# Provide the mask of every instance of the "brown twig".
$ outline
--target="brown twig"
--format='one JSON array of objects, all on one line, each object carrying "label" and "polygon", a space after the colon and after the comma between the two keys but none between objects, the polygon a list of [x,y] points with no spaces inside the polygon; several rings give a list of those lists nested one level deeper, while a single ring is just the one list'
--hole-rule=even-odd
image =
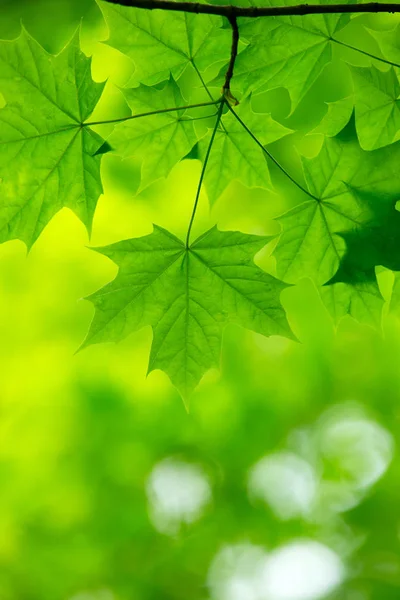
[{"label": "brown twig", "polygon": [[230,59],[228,67],[225,77],[224,84],[222,90],[222,94],[230,104],[238,105],[237,99],[231,94],[230,87],[231,80],[233,76],[234,68],[236,59],[238,52],[239,34],[239,30],[236,16],[232,15],[228,17],[232,30],[232,42]]},{"label": "brown twig", "polygon": [[400,12],[400,3],[395,4],[387,3],[373,2],[362,4],[335,4],[319,5],[306,4],[290,6],[246,7],[241,7],[225,5],[220,6],[216,5],[202,4],[195,2],[176,2],[172,0],[104,0],[107,2],[124,6],[152,10],[157,9],[190,13],[216,15],[223,16],[229,19],[233,17],[238,18],[242,17],[247,18],[251,18],[271,16],[288,16],[318,14],[359,13],[396,13]]}]

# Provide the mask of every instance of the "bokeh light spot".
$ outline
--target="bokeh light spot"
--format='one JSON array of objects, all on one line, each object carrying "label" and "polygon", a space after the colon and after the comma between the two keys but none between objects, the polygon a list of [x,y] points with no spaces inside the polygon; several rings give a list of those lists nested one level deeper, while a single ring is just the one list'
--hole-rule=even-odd
[{"label": "bokeh light spot", "polygon": [[383,475],[392,459],[393,451],[393,439],[390,433],[383,427],[365,415],[361,408],[346,405],[342,405],[324,414],[320,427],[320,443],[321,451],[324,457],[336,471],[341,478],[346,478],[356,489],[364,489],[371,486]]},{"label": "bokeh light spot", "polygon": [[211,500],[212,496],[211,486],[207,477],[200,466],[173,459],[167,458],[156,465],[149,476],[146,487],[149,506],[149,515],[154,527],[160,532],[167,535],[176,535],[184,524],[189,524],[197,520],[203,514],[204,510]]},{"label": "bokeh light spot", "polygon": [[230,546],[226,546],[221,549],[216,556],[209,570],[208,583],[212,599],[217,600],[261,600],[261,595],[260,585],[267,557],[266,551],[261,547],[247,543]]},{"label": "bokeh light spot", "polygon": [[276,550],[270,554],[266,564],[263,576],[263,593],[262,600],[316,600],[325,596],[338,586],[344,580],[344,569],[338,556],[326,546],[314,541],[305,540],[294,542]]},{"label": "bokeh light spot", "polygon": [[317,483],[314,471],[310,464],[295,454],[288,452],[280,452],[264,457],[251,468],[248,483],[249,495],[255,498],[262,499],[274,512],[280,519],[286,520],[307,515],[312,507],[316,493]]}]

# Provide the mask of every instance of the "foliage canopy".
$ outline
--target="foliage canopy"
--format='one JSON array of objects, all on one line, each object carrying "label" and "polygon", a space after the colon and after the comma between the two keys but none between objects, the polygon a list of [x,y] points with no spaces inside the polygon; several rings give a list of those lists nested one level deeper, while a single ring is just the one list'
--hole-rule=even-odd
[{"label": "foliage canopy", "polygon": [[[313,280],[327,309],[336,321],[347,315],[379,327],[383,304],[376,273],[378,267],[400,272],[399,237],[400,219],[395,205],[399,197],[400,121],[398,67],[400,56],[398,28],[374,33],[379,51],[367,68],[352,64],[352,56],[366,52],[343,41],[338,34],[352,24],[350,15],[332,14],[228,20],[216,15],[200,15],[126,7],[99,1],[109,29],[109,44],[134,62],[134,74],[122,93],[130,112],[126,117],[92,118],[105,86],[92,80],[90,59],[80,49],[78,32],[58,56],[49,55],[24,29],[17,40],[0,43],[0,89],[6,102],[0,113],[0,241],[21,239],[30,247],[56,212],[65,206],[72,209],[90,231],[102,185],[100,163],[106,152],[141,159],[141,190],[167,176],[182,159],[195,159],[202,163],[198,189],[184,242],[155,224],[153,234],[98,249],[120,266],[116,279],[90,297],[97,310],[85,344],[118,340],[145,325],[152,325],[154,336],[149,369],[163,369],[186,398],[209,368],[218,366],[223,328],[231,321],[263,334],[293,337],[280,301],[281,290],[307,276]],[[269,145],[294,132],[267,113],[254,110],[253,101],[259,94],[283,86],[289,93],[292,114],[331,60],[336,47],[346,47],[354,93],[331,104],[318,130],[325,137],[316,155],[301,158],[303,173],[278,161]],[[282,231],[270,245],[277,267],[269,274],[254,264],[254,256],[272,239],[268,236],[211,229],[192,242],[191,232],[203,184],[212,207],[233,180],[265,190],[266,202],[277,186],[270,174],[271,166],[290,182],[294,203],[289,211],[275,217]],[[197,99],[185,101],[188,79]],[[104,138],[98,132],[103,124],[114,127]],[[396,308],[398,294],[393,294],[392,308]]]}]

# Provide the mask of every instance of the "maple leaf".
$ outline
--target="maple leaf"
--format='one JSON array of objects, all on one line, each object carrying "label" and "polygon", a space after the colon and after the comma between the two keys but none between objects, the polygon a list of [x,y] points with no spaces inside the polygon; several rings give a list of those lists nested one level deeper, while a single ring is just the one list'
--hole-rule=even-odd
[{"label": "maple leaf", "polygon": [[373,150],[389,144],[398,139],[398,132],[400,128],[400,102],[398,98],[400,91],[400,85],[393,66],[386,73],[373,66],[369,68],[353,67],[351,69],[354,83],[355,99],[356,127],[361,147],[366,150]]},{"label": "maple leaf", "polygon": [[157,10],[147,11],[100,1],[99,4],[110,30],[110,36],[107,43],[129,57],[135,65],[134,82],[153,85],[167,79],[171,73],[176,80],[181,75],[188,65],[194,65],[198,71],[203,72],[213,63],[228,59],[232,39],[229,30],[222,28],[222,20],[219,16],[198,15]]},{"label": "maple leaf", "polygon": [[327,112],[317,127],[311,133],[320,133],[326,136],[333,137],[340,133],[348,123],[352,115],[354,108],[354,101],[352,96],[349,96],[336,101],[327,103]]},{"label": "maple leaf", "polygon": [[[136,120],[127,120],[118,124],[108,140],[117,153],[125,157],[142,157],[141,178],[141,190],[159,178],[166,177],[174,166],[191,150],[198,139],[194,126],[193,121],[185,110],[181,110],[155,114]],[[185,102],[178,86],[171,76],[163,87],[159,89],[143,85],[136,88],[122,90],[128,104],[132,110],[133,115],[166,109],[176,106],[183,106]]]},{"label": "maple leaf", "polygon": [[358,281],[352,280],[351,283],[338,282],[327,285],[319,289],[320,296],[325,306],[336,324],[338,322],[347,315],[352,317],[359,322],[367,324],[379,330],[381,323],[382,310],[384,303],[375,275],[373,280],[362,280]]},{"label": "maple leaf", "polygon": [[[228,112],[221,120],[221,125],[216,133],[205,176],[205,185],[210,203],[212,206],[232,181],[237,180],[249,188],[258,187],[271,190],[272,186],[265,155],[232,113]],[[237,113],[263,145],[271,143],[283,137],[292,131],[273,120],[270,114],[254,113],[251,107],[251,99],[247,98],[238,108]],[[198,156],[203,162],[207,152],[209,140],[206,136],[198,144]]]},{"label": "maple leaf", "polygon": [[0,242],[19,237],[29,246],[34,242],[55,213],[65,206],[73,210],[90,231],[94,212],[98,198],[102,191],[100,176],[100,155],[96,154],[104,142],[93,130],[82,125],[93,111],[102,93],[104,85],[92,81],[90,71],[91,61],[80,51],[78,32],[58,56],[50,55],[23,29],[20,37],[13,41],[0,42],[0,89],[6,100],[6,106],[0,110]]},{"label": "maple leaf", "polygon": [[400,25],[398,24],[393,28],[388,30],[378,31],[368,28],[369,34],[373,36],[377,42],[384,58],[383,61],[389,61],[398,65],[400,65]]},{"label": "maple leaf", "polygon": [[163,369],[185,399],[192,392],[205,372],[212,367],[218,367],[223,330],[227,323],[234,322],[265,335],[277,334],[292,337],[279,297],[286,285],[260,269],[252,260],[255,253],[265,245],[269,238],[230,231],[223,232],[214,227],[199,238],[187,249],[179,239],[164,229],[154,225],[154,232],[148,236],[124,241],[96,250],[107,256],[120,267],[116,279],[88,298],[97,309],[85,344],[119,340],[145,325],[152,325],[154,335],[148,370]]},{"label": "maple leaf", "polygon": [[[294,282],[305,276],[311,277],[318,285],[341,283],[332,290],[323,290],[322,294],[333,316],[343,316],[344,311],[362,316],[370,313],[369,321],[377,322],[377,316],[379,291],[376,283],[374,267],[380,265],[390,268],[397,264],[397,255],[393,252],[400,232],[398,214],[394,207],[400,196],[400,181],[398,170],[400,155],[400,144],[369,152],[364,151],[358,146],[353,119],[337,137],[326,139],[318,156],[312,159],[302,159],[308,189],[312,199],[301,204],[278,218],[282,226],[282,233],[275,250],[278,276],[287,281]],[[356,307],[355,297],[365,306],[362,310]],[[374,313],[364,305],[370,303],[372,296]]]},{"label": "maple leaf", "polygon": [[[346,313],[350,314],[360,321],[376,325],[380,324],[383,301],[376,278],[375,267],[383,266],[394,271],[400,271],[400,214],[396,208],[396,201],[399,195],[393,194],[382,194],[378,202],[375,194],[370,194],[361,190],[353,190],[354,194],[358,196],[360,203],[370,207],[370,216],[367,222],[360,228],[355,228],[341,234],[346,244],[346,251],[342,259],[338,270],[328,283],[331,288],[342,289],[340,304],[342,304],[338,317]],[[328,299],[331,292],[323,291],[324,297]]]}]

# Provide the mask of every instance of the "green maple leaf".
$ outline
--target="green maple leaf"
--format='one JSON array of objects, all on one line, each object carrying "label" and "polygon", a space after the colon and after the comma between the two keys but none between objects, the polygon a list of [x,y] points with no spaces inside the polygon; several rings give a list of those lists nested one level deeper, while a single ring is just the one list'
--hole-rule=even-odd
[{"label": "green maple leaf", "polygon": [[[233,96],[246,95],[250,92],[283,87],[287,89],[290,95],[293,111],[332,58],[331,42],[333,34],[338,31],[348,22],[347,15],[306,15],[308,16],[276,17],[240,20],[240,35],[249,41],[248,45],[237,57],[232,85]],[[273,6],[282,5],[280,0],[264,0],[261,6]],[[220,82],[224,72],[224,68],[216,81]],[[290,0],[286,0],[283,4],[290,5]]]},{"label": "green maple leaf", "polygon": [[381,318],[384,301],[375,277],[374,280],[360,281],[353,281],[350,283],[338,282],[322,287],[319,291],[322,300],[327,309],[336,323],[348,314],[360,323],[365,323],[379,329],[381,322]]},{"label": "green maple leaf", "polygon": [[118,341],[130,333],[146,325],[152,325],[154,337],[148,370],[163,369],[185,398],[190,394],[208,369],[218,367],[223,330],[227,323],[234,322],[265,335],[277,334],[292,337],[279,298],[285,285],[255,265],[252,258],[267,242],[267,238],[235,232],[221,232],[215,227],[200,237],[187,250],[180,240],[162,228],[155,226],[152,235],[120,242],[97,250],[112,259],[120,267],[116,279],[90,297],[96,308],[95,316],[85,344],[109,341]]},{"label": "green maple leaf", "polygon": [[[319,155],[312,159],[302,159],[308,189],[313,198],[294,208],[278,218],[282,226],[282,232],[275,251],[278,276],[287,281],[294,282],[305,276],[311,277],[319,286],[329,282],[336,290],[323,290],[322,295],[333,315],[342,316],[345,312],[364,316],[374,308],[376,312],[368,319],[377,321],[377,312],[381,306],[380,294],[376,283],[374,266],[380,265],[392,268],[397,259],[389,260],[398,238],[395,204],[400,197],[400,179],[398,173],[400,154],[400,144],[369,152],[364,151],[358,146],[353,120],[337,137],[326,139]],[[392,243],[389,250],[383,252],[382,240],[387,239],[389,225],[395,228],[391,235]],[[366,304],[371,305],[367,312]]]},{"label": "green maple leaf", "polygon": [[[141,180],[141,190],[157,179],[167,176],[171,170],[183,157],[189,153],[198,139],[195,131],[193,122],[185,110],[156,114],[138,119],[125,121],[117,125],[109,139],[111,146],[121,155],[125,157],[142,157]],[[160,90],[142,85],[136,88],[122,90],[133,115],[176,107],[184,106],[185,102],[178,86],[171,77]]]},{"label": "green maple leaf", "polygon": [[18,238],[31,245],[55,213],[64,206],[71,208],[90,230],[97,199],[102,191],[100,176],[100,155],[95,155],[103,145],[103,140],[87,127],[82,126],[92,112],[102,93],[104,85],[92,82],[90,71],[91,62],[79,49],[78,33],[58,56],[51,56],[23,30],[19,38],[11,42],[5,41],[0,43],[0,90],[6,101],[6,106],[0,112],[0,241]]},{"label": "green maple leaf", "polygon": [[311,133],[321,133],[327,136],[332,137],[336,136],[342,131],[349,121],[352,115],[354,107],[354,101],[352,97],[346,97],[336,101],[327,103],[327,112],[317,127]]},{"label": "green maple leaf", "polygon": [[203,72],[212,64],[229,57],[231,38],[229,30],[222,28],[222,20],[219,16],[200,15],[154,10],[150,11],[121,6],[104,2],[99,2],[110,31],[110,37],[106,43],[130,57],[135,65],[134,81],[152,85],[167,79],[171,73],[176,80],[180,76],[188,65],[194,63],[199,71]]},{"label": "green maple leaf", "polygon": [[[378,202],[375,194],[362,191],[354,190],[353,193],[359,196],[359,202],[369,207],[370,217],[363,227],[355,228],[341,234],[346,244],[346,251],[338,270],[329,283],[331,288],[343,289],[342,302],[347,297],[347,312],[362,322],[369,322],[378,326],[380,320],[383,301],[376,279],[375,267],[383,266],[394,271],[400,271],[400,214],[396,209],[396,202],[399,197],[399,192],[395,193],[382,194]],[[325,291],[325,297],[329,298],[331,292]]]},{"label": "green maple leaf", "polygon": [[[228,112],[221,120],[222,124],[216,134],[205,174],[205,185],[210,203],[212,206],[232,181],[237,180],[249,188],[258,187],[268,189],[273,189],[264,152],[254,141],[232,113]],[[266,145],[275,141],[292,132],[273,120],[270,114],[254,113],[251,107],[251,101],[248,97],[238,108],[236,112],[262,144]],[[198,157],[203,161],[207,151],[209,140],[207,136],[198,143]]]},{"label": "green maple leaf", "polygon": [[368,32],[375,38],[378,43],[383,56],[387,60],[400,66],[400,25],[397,25],[396,27],[390,30],[382,31],[376,31],[368,28]]},{"label": "green maple leaf", "polygon": [[369,68],[351,67],[354,84],[355,96],[356,127],[361,147],[366,150],[373,150],[389,144],[396,140],[400,126],[400,102],[398,98],[400,91],[400,85],[393,66],[386,73],[373,66]]}]

